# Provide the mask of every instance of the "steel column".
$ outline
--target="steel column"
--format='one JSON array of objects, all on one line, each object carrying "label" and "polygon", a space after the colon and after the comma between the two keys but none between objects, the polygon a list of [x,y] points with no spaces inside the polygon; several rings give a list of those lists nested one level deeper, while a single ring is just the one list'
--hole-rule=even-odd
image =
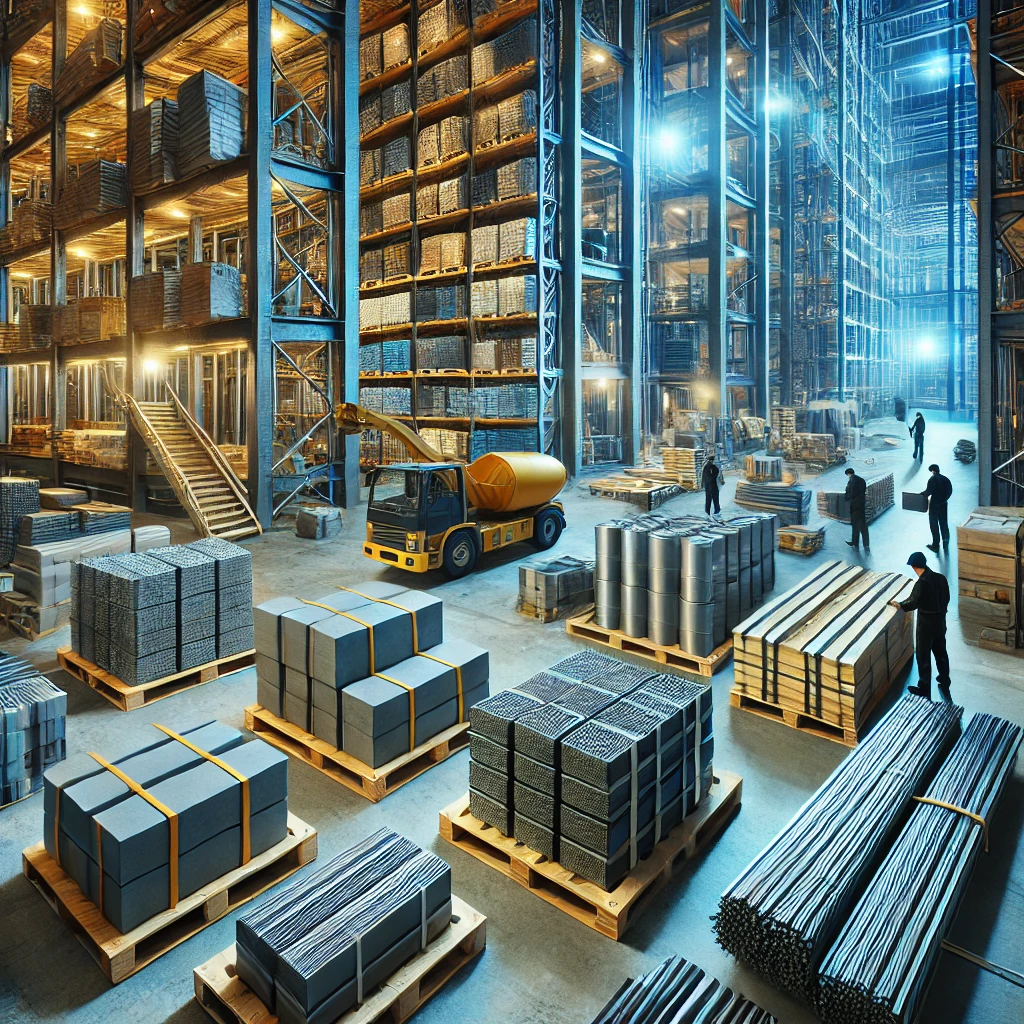
[{"label": "steel column", "polygon": [[995,437],[994,426],[995,351],[993,339],[993,314],[995,295],[994,237],[992,211],[995,170],[993,143],[993,69],[991,57],[992,0],[978,0],[978,266],[979,273],[978,290],[979,323],[978,344],[978,446],[979,502],[982,506],[991,504],[993,499],[992,475]]}]

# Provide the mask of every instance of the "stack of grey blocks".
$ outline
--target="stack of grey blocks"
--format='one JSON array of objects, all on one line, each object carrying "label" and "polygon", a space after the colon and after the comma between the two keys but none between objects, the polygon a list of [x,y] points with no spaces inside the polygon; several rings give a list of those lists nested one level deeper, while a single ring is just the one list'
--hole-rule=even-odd
[{"label": "stack of grey blocks", "polygon": [[151,525],[132,528],[132,551],[139,553],[145,552],[155,548],[161,548],[169,546],[171,542],[170,531],[168,527],[159,525]]},{"label": "stack of grey blocks", "polygon": [[670,676],[661,676],[590,651],[575,654],[513,689],[501,692],[476,705],[470,713],[470,812],[480,820],[609,891],[687,814],[693,812],[711,785],[711,687]]},{"label": "stack of grey blocks", "polygon": [[268,898],[237,920],[235,952],[238,977],[283,1024],[333,1024],[447,929],[452,917],[451,870],[445,861],[385,827],[331,860],[328,864]]},{"label": "stack of grey blocks", "polygon": [[43,772],[66,757],[66,694],[30,664],[5,652],[0,652],[0,806],[19,800],[40,790],[43,784]]},{"label": "stack of grey blocks", "polygon": [[[489,653],[473,644],[444,638],[442,601],[431,595],[380,582],[367,582],[306,600],[293,597],[274,598],[255,608],[258,703],[275,715],[376,769],[465,719],[471,706],[488,695]],[[462,680],[462,716],[460,720],[459,674]]]},{"label": "stack of grey blocks", "polygon": [[[90,756],[80,753],[49,769],[44,776],[44,842],[47,851],[118,931],[127,932],[171,906],[171,866],[170,833],[165,815]],[[177,867],[179,901],[243,864],[243,822],[242,783],[232,774],[154,726],[144,741],[105,755],[107,760],[177,815],[179,844]],[[170,727],[192,746],[219,759],[248,779],[250,857],[255,857],[284,840],[287,834],[287,756],[259,740],[245,741],[240,731],[214,721],[178,723]]]},{"label": "stack of grey blocks", "polygon": [[71,639],[73,650],[132,687],[253,650],[254,646],[251,553],[229,542],[209,539],[186,545],[150,549],[146,552],[85,559],[71,566]]}]

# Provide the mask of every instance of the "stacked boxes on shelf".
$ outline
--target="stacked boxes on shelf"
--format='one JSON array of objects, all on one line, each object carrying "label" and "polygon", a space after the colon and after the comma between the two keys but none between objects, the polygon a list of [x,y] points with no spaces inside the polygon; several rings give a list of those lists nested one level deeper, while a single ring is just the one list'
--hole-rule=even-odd
[{"label": "stacked boxes on shelf", "polygon": [[0,651],[0,806],[19,800],[41,789],[43,773],[66,757],[65,719],[66,715],[66,694],[30,664]]},{"label": "stacked boxes on shelf", "polygon": [[151,727],[145,740],[106,756],[75,754],[44,774],[44,842],[47,851],[116,929],[127,932],[283,840],[287,834],[287,756],[259,740],[245,741],[240,731],[214,721]]},{"label": "stacked boxes on shelf", "polygon": [[686,814],[692,813],[711,786],[711,687],[675,677],[657,675],[594,652],[584,652],[565,659],[512,690],[502,692],[476,705],[470,713],[470,810],[476,817],[605,889],[613,889]]},{"label": "stacked boxes on shelf", "polygon": [[376,769],[466,718],[470,708],[488,693],[489,664],[487,651],[466,642],[444,640],[442,602],[435,597],[388,584],[366,582],[351,589],[336,590],[311,600],[283,596],[263,603],[255,609],[259,704],[279,717]]},{"label": "stacked boxes on shelf", "polygon": [[68,179],[54,208],[53,225],[56,230],[63,230],[111,211],[122,209],[127,202],[127,174],[125,164],[99,159],[69,168]]},{"label": "stacked boxes on shelf", "polygon": [[384,827],[319,869],[271,896],[237,920],[235,949],[238,977],[283,1024],[311,1024],[336,1020],[358,1005],[384,981],[443,932],[452,920],[451,868],[445,861]]}]

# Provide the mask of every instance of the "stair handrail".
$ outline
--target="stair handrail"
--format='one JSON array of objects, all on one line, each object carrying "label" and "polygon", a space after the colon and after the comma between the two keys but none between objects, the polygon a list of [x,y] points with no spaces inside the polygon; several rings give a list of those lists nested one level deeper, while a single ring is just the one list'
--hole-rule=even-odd
[{"label": "stair handrail", "polygon": [[178,487],[185,493],[179,494],[179,498],[184,497],[184,502],[193,513],[190,517],[203,533],[210,534],[202,509],[187,477],[179,468],[153,425],[142,409],[140,403],[131,395],[122,389],[115,387],[115,397],[124,404],[143,426],[143,433],[148,435],[151,442],[150,450],[160,465],[162,471],[172,485],[177,481]]},{"label": "stair handrail", "polygon": [[263,530],[255,513],[249,504],[246,492],[230,463],[220,449],[187,410],[169,382],[166,382],[166,388],[179,415],[190,431],[202,445],[211,459],[222,473],[227,483],[261,535]]}]

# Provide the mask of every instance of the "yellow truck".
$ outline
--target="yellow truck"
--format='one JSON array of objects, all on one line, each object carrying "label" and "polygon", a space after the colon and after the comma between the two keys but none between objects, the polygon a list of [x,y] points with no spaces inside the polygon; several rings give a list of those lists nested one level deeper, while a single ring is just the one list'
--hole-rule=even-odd
[{"label": "yellow truck", "polygon": [[554,546],[565,526],[563,505],[553,500],[567,481],[565,468],[556,458],[536,452],[488,453],[467,465],[447,460],[406,424],[347,402],[336,407],[335,416],[339,430],[347,435],[372,430],[384,431],[402,442],[410,453],[411,462],[376,468],[371,474],[364,555],[382,563],[418,573],[441,568],[449,578],[461,578],[473,570],[480,555],[526,540],[542,551]]}]

